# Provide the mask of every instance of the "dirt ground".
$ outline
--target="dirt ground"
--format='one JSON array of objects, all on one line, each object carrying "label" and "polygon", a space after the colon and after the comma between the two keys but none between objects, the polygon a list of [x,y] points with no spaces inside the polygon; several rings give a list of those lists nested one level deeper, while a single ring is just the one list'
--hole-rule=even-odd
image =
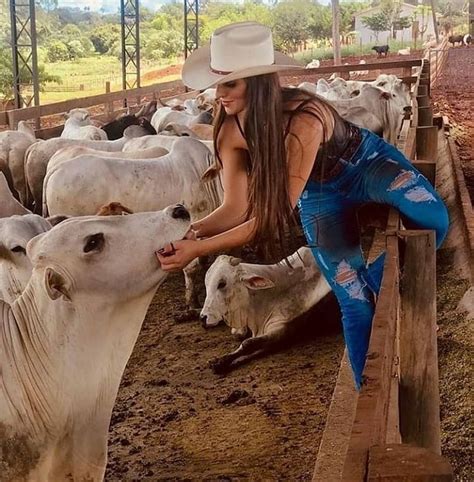
[{"label": "dirt ground", "polygon": [[[472,324],[473,320],[456,311],[457,304],[468,287],[468,283],[459,279],[452,269],[452,253],[442,250],[438,255],[437,283],[438,291],[438,336],[440,379],[442,450],[444,455],[448,457],[454,469],[456,480],[468,482],[474,480],[472,442],[474,438],[474,424],[472,408],[472,395],[473,391],[472,366],[474,348]],[[451,132],[454,137],[470,196],[474,201],[474,90],[472,81],[474,74],[474,48],[457,47],[450,49],[445,70],[432,92],[434,104],[438,112],[448,116],[452,127]]]},{"label": "dirt ground", "polygon": [[225,376],[215,375],[208,366],[209,360],[237,347],[239,342],[232,338],[227,326],[205,331],[196,316],[188,318],[184,303],[183,280],[180,273],[169,277],[159,290],[150,309],[123,378],[112,418],[109,442],[109,462],[105,480],[227,481],[258,480],[310,480],[343,349],[335,300],[328,300],[322,310],[313,312],[307,317],[308,329],[304,331],[304,339],[282,352],[254,361]]},{"label": "dirt ground", "polygon": [[474,201],[474,92],[473,78],[474,74],[474,47],[458,47],[450,49],[447,63],[443,72],[432,91],[432,95],[435,113],[441,112],[443,115],[447,115],[452,126],[452,134],[455,138],[458,150],[471,199]]}]

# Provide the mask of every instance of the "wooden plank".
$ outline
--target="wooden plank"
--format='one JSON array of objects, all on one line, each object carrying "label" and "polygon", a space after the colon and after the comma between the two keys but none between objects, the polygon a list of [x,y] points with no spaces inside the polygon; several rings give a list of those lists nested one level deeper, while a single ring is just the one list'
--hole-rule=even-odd
[{"label": "wooden plank", "polygon": [[416,156],[417,160],[437,161],[438,145],[438,128],[435,126],[420,126],[416,128]]},{"label": "wooden plank", "polygon": [[181,81],[177,80],[148,86],[130,90],[114,92],[76,99],[49,104],[42,106],[37,106],[26,108],[7,111],[8,120],[16,125],[18,121],[23,120],[66,112],[74,108],[84,107],[83,108],[126,99],[135,97],[138,95],[146,95],[168,89],[183,85]]},{"label": "wooden plank", "polygon": [[413,166],[421,172],[430,182],[435,187],[436,175],[436,161],[422,160],[417,160],[412,162]]},{"label": "wooden plank", "polygon": [[405,155],[408,159],[412,159],[415,157],[416,145],[416,128],[414,127],[410,127],[406,140],[404,153]]},{"label": "wooden plank", "polygon": [[436,271],[435,238],[434,231],[422,230],[405,230],[398,233],[405,241],[403,276],[401,282],[400,350],[400,428],[403,442],[426,448],[436,453],[441,454],[439,406],[439,389],[436,326]]},{"label": "wooden plank", "polygon": [[395,332],[398,313],[398,241],[396,236],[388,236],[383,278],[374,316],[366,365],[364,372],[364,383],[360,392],[346,460],[344,466],[342,480],[364,481],[366,476],[369,448],[373,445],[384,444],[387,434],[388,412],[390,393],[391,370],[393,361]]},{"label": "wooden plank", "polygon": [[[409,60],[376,62],[364,64],[342,65],[304,69],[305,74],[320,74],[338,72],[344,72],[366,70],[383,70],[400,68],[401,69],[422,65],[422,59],[413,59]],[[303,72],[300,68],[293,70],[288,70],[280,73],[281,76],[293,76]]]},{"label": "wooden plank", "polygon": [[312,480],[315,482],[323,482],[341,479],[344,460],[346,455],[357,404],[357,392],[354,386],[352,372],[347,355],[347,350],[345,350],[341,363],[335,388],[332,397],[331,403],[326,421],[325,427],[319,448]]},{"label": "wooden plank", "polygon": [[453,479],[453,471],[447,459],[426,449],[402,444],[390,444],[371,447],[369,455],[369,465],[367,482],[391,481],[418,482],[451,482]]}]

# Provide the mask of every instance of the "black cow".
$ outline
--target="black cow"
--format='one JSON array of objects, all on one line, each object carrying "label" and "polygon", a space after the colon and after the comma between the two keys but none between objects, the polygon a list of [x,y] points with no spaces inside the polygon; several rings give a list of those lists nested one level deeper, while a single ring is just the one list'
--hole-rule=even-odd
[{"label": "black cow", "polygon": [[371,50],[373,50],[377,52],[378,57],[379,59],[382,55],[383,54],[386,58],[389,51],[389,45],[383,45],[381,46],[373,46]]},{"label": "black cow", "polygon": [[448,42],[452,44],[453,46],[454,47],[456,43],[459,43],[461,46],[463,42],[463,35],[452,35],[448,37]]},{"label": "black cow", "polygon": [[156,130],[152,126],[149,121],[148,117],[151,117],[156,110],[157,101],[153,101],[143,106],[135,115],[126,114],[100,127],[106,132],[108,140],[115,140],[121,138],[126,128],[132,125],[139,125],[145,129],[151,134],[156,134]]}]

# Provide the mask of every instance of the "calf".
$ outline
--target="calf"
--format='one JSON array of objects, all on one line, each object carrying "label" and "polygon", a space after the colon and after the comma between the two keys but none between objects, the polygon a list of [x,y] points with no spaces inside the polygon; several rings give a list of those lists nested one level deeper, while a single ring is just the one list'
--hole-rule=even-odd
[{"label": "calf", "polygon": [[286,260],[272,265],[264,265],[243,263],[238,259],[227,256],[219,256],[207,272],[205,282],[207,295],[201,314],[201,319],[205,327],[213,327],[223,320],[231,329],[233,334],[244,335],[249,331],[251,335],[236,350],[213,361],[211,365],[215,372],[223,373],[250,359],[273,350],[286,338],[293,321],[320,301],[331,289],[317,267],[310,249],[303,247]]},{"label": "calf", "polygon": [[383,54],[386,58],[387,57],[389,50],[389,45],[384,45],[380,46],[373,46],[371,50],[374,50],[377,54],[378,58],[380,58]]}]

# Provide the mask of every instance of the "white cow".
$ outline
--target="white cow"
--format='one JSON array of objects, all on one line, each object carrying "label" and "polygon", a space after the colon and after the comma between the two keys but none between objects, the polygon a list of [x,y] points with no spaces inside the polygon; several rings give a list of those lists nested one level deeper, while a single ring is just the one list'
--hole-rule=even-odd
[{"label": "white cow", "polygon": [[18,125],[18,130],[8,130],[0,133],[0,170],[5,176],[9,184],[11,190],[17,192],[21,203],[26,203],[26,187],[24,163],[25,154],[29,146],[37,141],[33,130],[25,121],[20,121]]},{"label": "white cow", "polygon": [[0,171],[0,218],[8,217],[16,214],[20,215],[29,213],[31,212],[27,209],[14,198],[11,192],[5,177]]},{"label": "white cow", "polygon": [[11,305],[0,300],[0,367],[1,373],[0,396],[1,476],[3,480],[42,481],[102,481],[106,469],[108,428],[121,377],[138,335],[147,310],[158,287],[166,276],[157,263],[154,252],[172,240],[182,238],[190,226],[188,213],[181,205],[160,212],[107,217],[92,217],[68,220],[30,241],[26,249],[33,265],[31,278],[22,295]]},{"label": "white cow", "polygon": [[172,124],[179,124],[188,127],[197,124],[212,124],[212,115],[208,112],[202,112],[197,115],[191,115],[183,111],[177,111],[170,107],[162,107],[155,112],[150,122],[157,132],[158,133],[166,129],[167,125]]},{"label": "white cow", "polygon": [[391,93],[369,84],[364,84],[360,90],[360,93],[351,99],[327,100],[337,111],[343,118],[355,124],[368,129],[374,132],[383,134],[384,139],[393,144],[395,144],[401,123],[405,114],[404,107],[400,103],[395,101],[395,95]]},{"label": "white cow", "polygon": [[305,68],[307,69],[310,68],[319,68],[320,66],[320,60],[316,59],[312,59],[312,61],[307,64]]},{"label": "white cow", "polygon": [[233,334],[245,335],[248,330],[252,337],[244,340],[237,350],[214,361],[212,365],[215,371],[222,373],[255,356],[269,351],[281,342],[287,335],[293,320],[306,312],[330,292],[330,288],[318,269],[310,249],[303,247],[284,261],[271,265],[243,263],[238,259],[226,255],[218,257],[206,274],[205,282],[207,295],[201,314],[201,319],[205,327],[215,326],[222,320],[231,328]]},{"label": "white cow", "polygon": [[222,195],[218,183],[204,183],[200,178],[212,163],[213,155],[201,141],[184,137],[175,141],[169,154],[156,159],[137,160],[133,159],[112,159],[89,155],[80,156],[65,163],[60,164],[45,177],[43,216],[58,214],[77,216],[94,214],[104,205],[117,201],[135,212],[155,211],[174,202],[180,202],[186,205],[190,211],[193,221],[209,213],[220,205]]},{"label": "white cow", "polygon": [[[156,135],[149,135],[138,138],[131,139],[124,145],[123,150],[125,152],[133,152],[150,149],[156,147],[162,147],[170,151],[176,141],[182,138],[182,136],[162,134]],[[198,140],[203,144],[214,154],[214,150],[213,141],[200,139]],[[183,127],[182,129],[178,129],[181,134],[186,128]],[[193,130],[192,132],[197,135]],[[189,129],[194,129],[193,127]]]},{"label": "white cow", "polygon": [[119,159],[149,159],[161,157],[169,152],[168,150],[163,147],[158,146],[149,148],[144,150],[140,150],[131,152],[125,152],[121,151],[117,152],[110,152],[100,151],[88,147],[76,146],[69,146],[61,149],[54,154],[49,161],[47,167],[47,173],[55,169],[56,166],[63,162],[69,161],[77,157],[90,155],[96,158],[106,157],[110,159],[114,158]]},{"label": "white cow", "polygon": [[208,88],[196,96],[196,101],[201,110],[208,110],[213,107],[216,100],[216,93],[217,89],[215,88]]},{"label": "white cow", "polygon": [[91,140],[107,140],[107,135],[105,131],[92,125],[89,112],[86,109],[80,108],[70,110],[66,115],[66,120],[61,136],[61,138]]},{"label": "white cow", "polygon": [[26,254],[26,247],[29,240],[38,235],[49,230],[52,226],[46,219],[34,214],[26,214],[24,215],[16,215],[6,218],[0,219],[0,298],[8,303],[12,303],[22,293],[30,278],[32,268],[31,263]]},{"label": "white cow", "polygon": [[25,157],[25,171],[28,190],[27,191],[27,201],[26,205],[31,208],[34,206],[36,213],[41,212],[42,202],[43,181],[47,170],[47,166],[50,159],[58,150],[67,146],[75,146],[86,147],[107,152],[116,152],[121,151],[124,146],[128,141],[136,136],[142,135],[146,132],[138,126],[131,126],[126,129],[125,135],[121,138],[116,140],[107,140],[101,141],[55,138],[37,142],[28,148]]}]

